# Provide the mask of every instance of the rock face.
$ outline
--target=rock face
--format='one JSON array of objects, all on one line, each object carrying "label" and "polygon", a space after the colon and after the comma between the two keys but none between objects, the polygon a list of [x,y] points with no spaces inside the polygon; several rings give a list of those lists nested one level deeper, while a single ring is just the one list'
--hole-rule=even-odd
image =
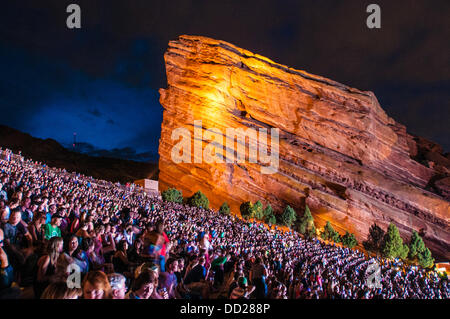
[{"label": "rock face", "polygon": [[[238,212],[241,203],[247,200],[268,202],[279,212],[289,203],[301,215],[306,203],[311,208],[317,226],[321,227],[329,220],[338,232],[352,231],[360,242],[367,238],[369,227],[375,222],[385,230],[391,221],[397,225],[403,238],[409,241],[412,230],[420,231],[436,258],[450,259],[450,245],[449,160],[436,144],[408,134],[405,127],[386,115],[372,92],[364,92],[307,72],[290,68],[225,42],[199,36],[180,36],[178,40],[170,42],[165,56],[168,87],[160,90],[160,101],[164,109],[160,146],[159,179],[160,190],[175,187],[182,190],[184,196],[190,196],[199,189],[206,194],[215,209],[226,200],[233,211]],[[227,128],[279,129],[279,166],[274,174],[262,174],[262,162],[251,163],[249,159],[242,163],[207,163],[195,150],[199,144],[204,155],[210,153],[211,131],[218,130],[224,134]],[[190,163],[175,163],[173,157],[182,140],[176,128],[184,128],[184,138],[188,139],[192,154],[188,156]],[[215,139],[216,154],[227,154],[226,139]],[[194,121],[201,121],[201,127],[194,127]],[[249,143],[258,142],[250,136]]]}]

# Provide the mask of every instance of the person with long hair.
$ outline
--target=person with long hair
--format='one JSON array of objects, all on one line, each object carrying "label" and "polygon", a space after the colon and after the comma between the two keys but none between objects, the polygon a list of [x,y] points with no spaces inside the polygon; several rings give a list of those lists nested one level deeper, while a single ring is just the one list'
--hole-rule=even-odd
[{"label": "person with long hair", "polygon": [[38,214],[40,215],[36,215],[32,222],[28,225],[28,229],[33,239],[33,243],[42,242],[44,239],[44,228],[46,220],[46,218],[45,214]]},{"label": "person with long hair", "polygon": [[65,241],[65,245],[64,251],[65,255],[66,255],[82,269],[83,273],[84,273],[88,272],[89,262],[87,259],[87,257],[81,249],[78,237],[74,235],[70,235],[66,237]]},{"label": "person with long hair", "polygon": [[46,252],[42,257],[40,257],[37,263],[37,270],[36,279],[34,285],[34,289],[35,297],[39,298],[44,290],[51,282],[51,280],[55,272],[58,259],[63,250],[63,239],[60,237],[52,237],[48,242]]},{"label": "person with long hair", "polygon": [[112,291],[107,275],[102,271],[91,271],[87,274],[83,280],[82,284],[83,298],[86,299],[111,299],[112,295]]},{"label": "person with long hair", "polygon": [[136,279],[133,284],[132,291],[128,294],[129,299],[150,299],[154,292],[158,284],[157,278],[154,272],[148,270],[144,270]]},{"label": "person with long hair", "polygon": [[112,264],[113,262],[115,272],[121,273],[127,276],[127,277],[131,277],[130,268],[131,266],[136,265],[129,261],[127,253],[128,247],[128,242],[124,239],[123,239],[118,243],[117,248],[118,248],[114,254],[112,258]]},{"label": "person with long hair", "polygon": [[141,255],[142,255],[143,247],[143,240],[140,238],[143,236],[138,236],[140,237],[137,237],[133,244],[129,249],[127,253],[127,256],[130,261],[134,263],[139,263],[143,261]]},{"label": "person with long hair", "polygon": [[77,288],[69,288],[66,282],[54,282],[56,283],[51,283],[44,291],[41,296],[41,299],[78,299],[82,294],[82,293],[81,289]]}]

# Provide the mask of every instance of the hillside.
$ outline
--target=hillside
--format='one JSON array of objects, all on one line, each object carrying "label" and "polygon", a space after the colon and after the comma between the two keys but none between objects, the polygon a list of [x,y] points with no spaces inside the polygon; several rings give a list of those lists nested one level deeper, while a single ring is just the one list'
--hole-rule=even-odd
[{"label": "hillside", "polygon": [[68,171],[73,171],[99,179],[124,183],[145,178],[158,179],[158,167],[156,163],[147,163],[104,157],[94,157],[70,151],[62,146],[56,141],[52,139],[41,139],[0,124],[0,147],[11,149],[15,154],[22,150],[22,155],[33,160],[43,162],[52,167],[64,168]]}]

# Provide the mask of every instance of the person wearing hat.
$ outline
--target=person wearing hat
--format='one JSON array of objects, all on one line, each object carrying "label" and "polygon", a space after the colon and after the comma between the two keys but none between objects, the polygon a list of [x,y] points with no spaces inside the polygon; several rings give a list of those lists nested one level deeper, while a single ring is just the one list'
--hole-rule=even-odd
[{"label": "person wearing hat", "polygon": [[61,224],[62,216],[56,214],[51,217],[51,222],[45,225],[44,230],[44,236],[46,240],[48,240],[53,237],[61,237],[61,231],[59,227]]},{"label": "person wearing hat", "polygon": [[238,287],[235,288],[232,292],[230,296],[230,299],[248,299],[251,293],[255,290],[255,286],[248,286],[248,281],[246,277],[239,277],[238,282]]}]

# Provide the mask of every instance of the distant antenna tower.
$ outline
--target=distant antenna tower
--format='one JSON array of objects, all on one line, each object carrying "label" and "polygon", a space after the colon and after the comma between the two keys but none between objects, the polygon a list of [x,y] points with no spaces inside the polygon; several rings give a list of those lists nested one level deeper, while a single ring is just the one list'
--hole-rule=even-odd
[{"label": "distant antenna tower", "polygon": [[76,137],[77,133],[75,131],[73,134],[73,149],[75,149],[76,145]]}]

